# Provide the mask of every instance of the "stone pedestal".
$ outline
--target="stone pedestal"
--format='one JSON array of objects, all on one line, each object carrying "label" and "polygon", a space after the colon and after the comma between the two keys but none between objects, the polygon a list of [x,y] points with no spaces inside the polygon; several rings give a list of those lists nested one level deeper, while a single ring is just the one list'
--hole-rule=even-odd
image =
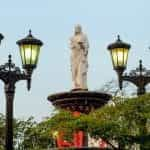
[{"label": "stone pedestal", "polygon": [[104,93],[103,93],[92,91],[77,90],[77,91],[64,92],[60,93],[53,94],[49,96],[48,95],[48,100],[57,108],[61,108],[67,110],[69,110],[73,112],[76,111],[87,114],[93,110],[94,110],[101,107],[107,103],[111,98],[111,95]]},{"label": "stone pedestal", "polygon": [[[90,112],[103,106],[111,99],[111,95],[104,93],[92,91],[84,90],[71,90],[73,91],[65,92],[64,92],[53,94],[49,96],[48,95],[48,100],[57,108],[59,108],[71,111],[72,112],[78,112],[86,114],[90,113]],[[86,133],[85,132],[84,137],[83,148],[72,148],[75,149],[90,149],[95,150],[98,148],[87,148],[88,146],[88,137]],[[98,149],[100,149],[99,147]]]}]

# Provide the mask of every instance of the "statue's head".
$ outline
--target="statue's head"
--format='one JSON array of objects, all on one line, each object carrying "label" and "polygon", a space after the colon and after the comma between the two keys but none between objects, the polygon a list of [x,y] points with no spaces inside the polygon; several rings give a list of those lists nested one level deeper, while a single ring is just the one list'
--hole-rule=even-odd
[{"label": "statue's head", "polygon": [[81,25],[77,24],[75,27],[75,34],[78,34],[82,32],[82,28]]}]

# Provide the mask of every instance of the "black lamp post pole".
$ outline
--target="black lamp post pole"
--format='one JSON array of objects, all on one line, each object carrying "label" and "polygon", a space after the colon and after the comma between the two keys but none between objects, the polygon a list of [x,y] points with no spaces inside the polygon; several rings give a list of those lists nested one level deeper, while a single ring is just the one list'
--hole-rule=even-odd
[{"label": "black lamp post pole", "polygon": [[[14,66],[16,65],[12,63],[11,59],[11,55],[9,55],[9,58],[8,63],[5,64],[0,66],[0,79],[4,82],[5,86],[6,104],[6,134],[5,139],[6,137],[5,144],[6,144],[5,147],[6,150],[13,150],[13,104],[15,92],[15,85],[17,81],[24,80],[30,81],[32,76],[24,72],[21,72],[20,68]],[[30,82],[28,82],[28,91],[30,88]]]},{"label": "black lamp post pole", "polygon": [[5,135],[6,139],[5,143],[6,147],[6,150],[13,150],[13,103],[15,90],[15,86],[10,84],[5,84],[5,88],[6,100],[6,137]]}]

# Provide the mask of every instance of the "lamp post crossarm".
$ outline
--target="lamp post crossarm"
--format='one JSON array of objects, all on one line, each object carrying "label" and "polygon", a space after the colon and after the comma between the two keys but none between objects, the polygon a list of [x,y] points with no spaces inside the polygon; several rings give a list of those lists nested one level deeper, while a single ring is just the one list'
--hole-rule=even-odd
[{"label": "lamp post crossarm", "polygon": [[[26,72],[22,71],[21,70],[18,66],[17,68],[14,63],[12,63],[11,59],[11,55],[9,55],[9,59],[8,62],[3,65],[0,65],[0,78],[5,84],[12,83],[10,84],[14,84],[18,81],[23,80],[31,80],[31,75],[27,74]],[[29,84],[28,86],[30,86]]]},{"label": "lamp post crossarm", "polygon": [[150,76],[142,76],[144,75],[140,76],[137,76],[123,75],[122,78],[123,81],[128,81],[132,83],[138,87],[141,85],[146,86],[149,82],[150,84]]},{"label": "lamp post crossarm", "polygon": [[142,61],[141,59],[139,62],[139,67],[134,70],[131,70],[129,74],[126,73],[121,76],[121,82],[126,81],[128,81],[134,84],[138,89],[137,93],[138,95],[145,94],[145,87],[149,82],[150,84],[150,70],[147,70],[144,66],[143,68]]},{"label": "lamp post crossarm", "polygon": [[139,86],[143,86],[141,85],[146,86],[150,81],[150,70],[147,70],[144,66],[143,68],[142,61],[143,60],[139,60],[139,68],[138,66],[135,70],[131,70],[129,74],[125,73],[126,74],[122,75],[122,79],[133,83],[134,84],[139,87]]}]

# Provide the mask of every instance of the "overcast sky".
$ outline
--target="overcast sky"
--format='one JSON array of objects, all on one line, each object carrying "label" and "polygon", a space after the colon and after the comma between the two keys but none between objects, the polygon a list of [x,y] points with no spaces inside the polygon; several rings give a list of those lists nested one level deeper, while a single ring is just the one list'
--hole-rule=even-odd
[{"label": "overcast sky", "polygon": [[[106,48],[108,44],[116,40],[117,33],[118,35],[119,33],[123,41],[130,43],[132,47],[130,51],[128,65],[128,70],[137,67],[139,59],[143,59],[143,63],[146,67],[150,67],[150,52],[148,48],[150,45],[150,0],[72,0],[0,0],[0,31],[5,37],[0,47],[0,64],[7,62],[7,56],[10,52],[13,56],[13,59],[17,66],[21,66],[19,50],[16,44],[16,41],[24,37],[28,34],[28,30],[31,29],[34,36],[40,39],[45,43],[41,50],[38,67],[34,72],[32,79],[32,85],[30,93],[26,90],[26,81],[21,81],[16,84],[16,92],[14,104],[15,117],[26,118],[32,115],[36,117],[36,119],[40,119],[45,116],[49,116],[53,110],[52,105],[47,100],[47,96],[54,93],[65,91],[69,91],[71,88],[70,58],[69,39],[72,34],[73,34],[74,24],[82,24],[83,30],[88,36],[90,44],[89,57],[88,86],[90,90],[95,90],[101,87],[106,82],[117,78],[116,74],[113,70],[109,54]],[[5,97],[3,88],[4,88],[2,81],[0,84],[0,112],[5,113]]]}]

